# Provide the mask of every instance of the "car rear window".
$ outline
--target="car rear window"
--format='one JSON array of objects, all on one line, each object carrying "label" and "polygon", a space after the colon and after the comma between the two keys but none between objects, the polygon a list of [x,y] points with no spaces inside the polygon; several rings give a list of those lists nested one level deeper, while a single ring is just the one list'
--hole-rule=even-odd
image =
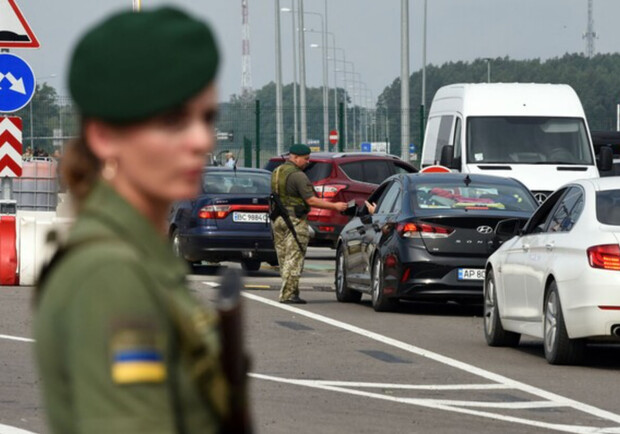
[{"label": "car rear window", "polygon": [[278,167],[286,161],[284,160],[269,160],[265,166],[264,169],[271,171],[275,170]]},{"label": "car rear window", "polygon": [[421,210],[434,209],[475,210],[514,211],[532,212],[537,208],[537,204],[526,189],[518,186],[485,184],[472,185],[466,186],[460,182],[452,184],[446,183],[436,184],[418,184],[414,186],[412,197],[413,207]]},{"label": "car rear window", "polygon": [[596,210],[597,220],[601,223],[609,225],[613,225],[620,226],[620,190],[606,190],[597,192],[596,197]]},{"label": "car rear window", "polygon": [[390,162],[383,160],[365,160],[346,163],[340,165],[341,168],[349,178],[355,181],[368,183],[378,185],[394,174],[394,167]]},{"label": "car rear window", "polygon": [[312,183],[325,179],[329,177],[331,173],[331,163],[325,162],[313,162],[311,161],[304,171]]},{"label": "car rear window", "polygon": [[238,194],[242,193],[264,195],[269,195],[271,190],[270,181],[270,177],[268,174],[251,172],[235,171],[231,169],[230,171],[207,171],[203,176],[203,189],[205,193],[228,194]]}]

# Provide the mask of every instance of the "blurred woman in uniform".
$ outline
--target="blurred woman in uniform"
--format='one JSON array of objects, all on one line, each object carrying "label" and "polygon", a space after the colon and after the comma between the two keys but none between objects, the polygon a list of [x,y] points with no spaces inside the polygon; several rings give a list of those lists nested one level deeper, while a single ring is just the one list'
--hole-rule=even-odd
[{"label": "blurred woman in uniform", "polygon": [[221,431],[221,421],[226,412],[230,392],[222,375],[217,314],[199,305],[190,295],[185,285],[186,265],[172,254],[168,241],[166,220],[172,202],[192,198],[199,192],[206,154],[213,151],[217,102],[215,79],[219,56],[211,30],[205,23],[171,7],[137,13],[121,11],[93,27],[77,44],[70,63],[68,86],[82,118],[81,138],[71,143],[63,157],[63,177],[77,204],[77,217],[66,244],[40,279],[35,320],[36,356],[43,384],[43,396],[53,434],[94,433],[207,433]]}]

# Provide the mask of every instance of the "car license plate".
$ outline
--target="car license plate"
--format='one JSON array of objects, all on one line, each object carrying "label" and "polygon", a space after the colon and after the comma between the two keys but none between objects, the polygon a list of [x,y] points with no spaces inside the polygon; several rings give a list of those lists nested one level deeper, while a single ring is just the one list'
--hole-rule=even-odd
[{"label": "car license plate", "polygon": [[268,213],[261,213],[239,212],[233,212],[233,221],[241,223],[268,223]]},{"label": "car license plate", "polygon": [[458,268],[458,280],[485,280],[485,269],[476,269],[462,268]]}]

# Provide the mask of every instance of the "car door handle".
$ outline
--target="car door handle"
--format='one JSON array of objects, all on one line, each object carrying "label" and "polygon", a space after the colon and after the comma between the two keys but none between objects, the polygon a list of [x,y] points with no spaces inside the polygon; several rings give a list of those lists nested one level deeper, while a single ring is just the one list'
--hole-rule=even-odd
[{"label": "car door handle", "polygon": [[553,242],[547,242],[545,245],[546,249],[549,250],[553,250],[553,249],[555,245],[555,243]]},{"label": "car door handle", "polygon": [[366,230],[362,228],[357,230],[359,234],[364,235],[366,232]]},{"label": "car door handle", "polygon": [[528,244],[524,244],[523,243],[522,248],[525,251],[529,251],[530,247],[530,245]]}]

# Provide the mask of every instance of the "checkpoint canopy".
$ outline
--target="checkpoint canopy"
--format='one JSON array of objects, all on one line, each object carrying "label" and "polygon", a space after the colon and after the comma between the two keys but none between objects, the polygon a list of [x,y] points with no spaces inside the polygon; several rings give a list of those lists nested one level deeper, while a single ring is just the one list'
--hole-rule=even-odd
[{"label": "checkpoint canopy", "polygon": [[19,110],[28,104],[34,94],[36,86],[36,80],[32,69],[29,64],[19,57],[10,53],[0,53],[0,113],[11,113]]},{"label": "checkpoint canopy", "polygon": [[31,28],[16,4],[14,0],[0,0],[0,48],[39,48],[40,44]]}]

